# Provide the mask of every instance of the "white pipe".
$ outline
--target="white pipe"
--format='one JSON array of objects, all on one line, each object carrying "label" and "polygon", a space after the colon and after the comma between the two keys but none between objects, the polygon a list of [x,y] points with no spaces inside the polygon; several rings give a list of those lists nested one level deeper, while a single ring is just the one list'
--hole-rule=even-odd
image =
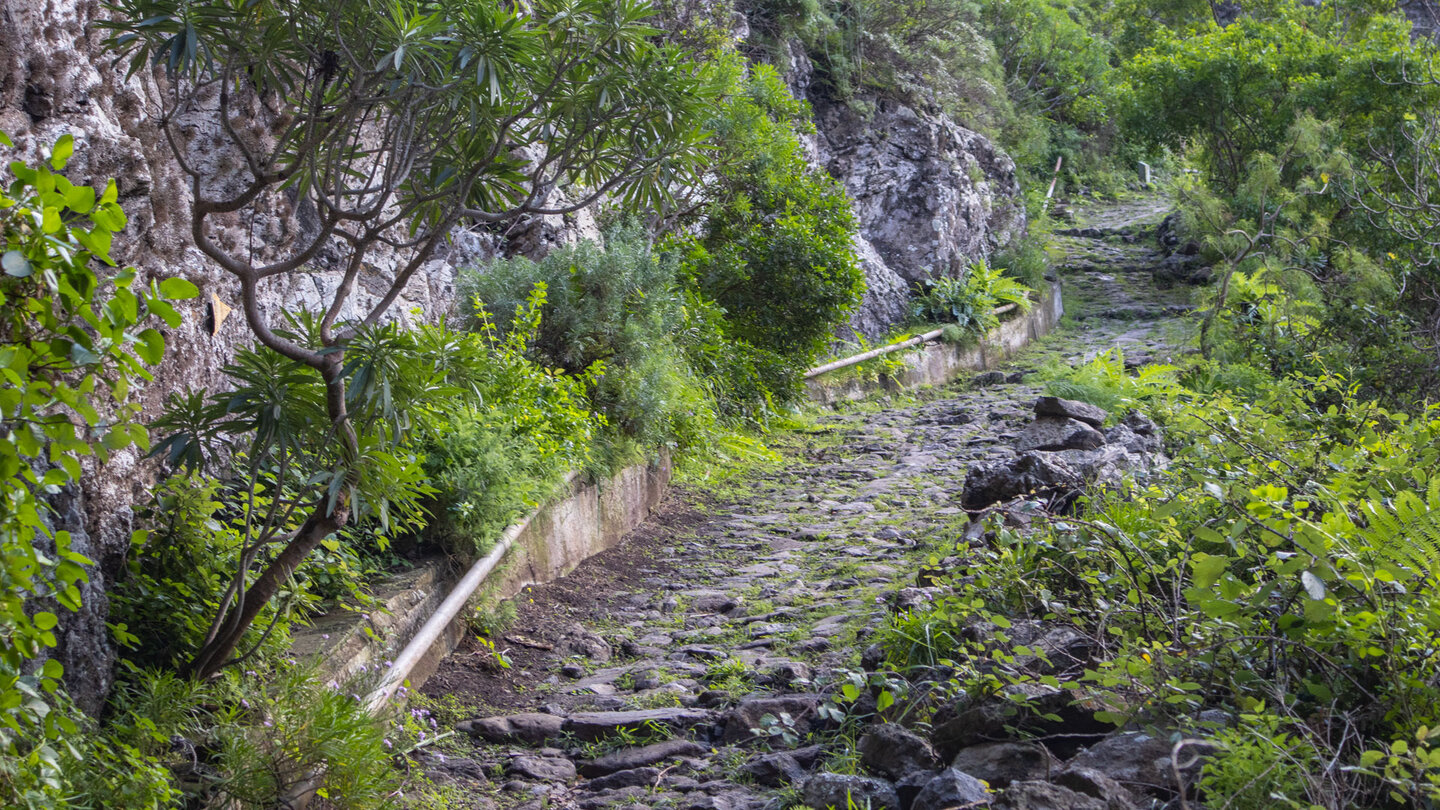
[{"label": "white pipe", "polygon": [[[389,701],[430,648],[464,607],[471,596],[500,562],[530,523],[540,513],[538,508],[519,522],[511,525],[505,530],[492,550],[473,564],[442,603],[412,638],[392,663],[378,687],[367,696],[367,710],[373,714]],[[572,472],[566,478],[566,487],[572,484],[580,473]]]},{"label": "white pipe", "polygon": [[1057,158],[1053,177],[1045,198],[1042,204],[1042,214],[1044,214],[1054,193],[1063,161],[1063,154]]},{"label": "white pipe", "polygon": [[810,379],[835,370],[855,365],[870,359],[906,349],[938,338],[944,330],[940,329],[910,338],[902,342],[874,349],[846,358],[822,365],[807,371],[804,375],[804,379]]},{"label": "white pipe", "polygon": [[[870,350],[856,355],[819,366],[807,371],[803,376],[806,380],[837,370],[859,364],[870,359],[906,349],[938,339],[944,331],[942,328],[913,337],[898,343]],[[1002,315],[1015,309],[1018,305],[1011,303],[997,308],[993,311],[996,316]]]}]

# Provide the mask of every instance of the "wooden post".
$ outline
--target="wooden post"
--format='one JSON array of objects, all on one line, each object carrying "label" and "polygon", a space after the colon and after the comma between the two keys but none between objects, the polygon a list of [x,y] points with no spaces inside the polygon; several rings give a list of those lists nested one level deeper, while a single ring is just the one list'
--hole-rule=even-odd
[{"label": "wooden post", "polygon": [[1057,160],[1052,181],[1047,192],[1044,202],[1042,204],[1042,215],[1048,209],[1048,205],[1053,195],[1058,180],[1058,176],[1063,162],[1063,154]]}]

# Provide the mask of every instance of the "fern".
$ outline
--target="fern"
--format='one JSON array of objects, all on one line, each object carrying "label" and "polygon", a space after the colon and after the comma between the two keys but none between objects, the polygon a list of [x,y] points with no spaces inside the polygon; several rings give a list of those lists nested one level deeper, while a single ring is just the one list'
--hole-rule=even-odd
[{"label": "fern", "polygon": [[918,296],[912,307],[917,320],[939,323],[953,323],[963,328],[982,333],[995,328],[1000,323],[994,309],[1007,304],[1013,304],[1026,314],[1033,308],[1032,289],[1013,278],[1004,275],[1004,269],[990,267],[988,262],[982,260],[971,264],[962,278],[941,278],[928,281],[924,292]]},{"label": "fern", "polygon": [[1113,413],[1165,401],[1180,391],[1176,367],[1160,364],[1141,367],[1133,376],[1126,370],[1123,352],[1117,348],[1102,353],[1089,362],[1073,368],[1054,362],[1041,369],[1040,376],[1045,379],[1046,392],[1051,395],[1090,403]]},{"label": "fern", "polygon": [[1440,579],[1440,474],[1430,479],[1424,498],[1412,490],[1401,491],[1387,504],[1383,501],[1367,501],[1361,506],[1370,528],[1366,537],[1374,552],[1385,560],[1406,569],[1419,578]]}]

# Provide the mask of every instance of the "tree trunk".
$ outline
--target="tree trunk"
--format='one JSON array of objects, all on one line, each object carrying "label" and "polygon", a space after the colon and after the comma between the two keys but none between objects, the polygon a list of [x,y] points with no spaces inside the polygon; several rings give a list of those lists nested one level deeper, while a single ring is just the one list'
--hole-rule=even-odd
[{"label": "tree trunk", "polygon": [[[347,525],[350,515],[350,489],[357,474],[358,439],[349,421],[345,401],[345,383],[342,375],[343,351],[326,357],[325,365],[320,370],[326,381],[327,410],[335,425],[343,456],[343,468],[350,471],[332,510],[328,498],[322,496],[313,507],[310,515],[293,538],[257,578],[242,591],[235,606],[230,609],[217,634],[195,656],[187,668],[188,674],[198,679],[207,679],[228,664],[241,640],[265,606],[317,546]],[[243,577],[249,572],[242,571],[239,575]]]},{"label": "tree trunk", "polygon": [[348,521],[349,504],[343,498],[333,512],[327,511],[328,501],[322,499],[295,537],[245,591],[242,600],[225,620],[215,638],[198,652],[188,668],[189,674],[198,679],[205,679],[215,674],[227,664],[240,641],[264,607],[312,551],[326,538],[340,530]]}]

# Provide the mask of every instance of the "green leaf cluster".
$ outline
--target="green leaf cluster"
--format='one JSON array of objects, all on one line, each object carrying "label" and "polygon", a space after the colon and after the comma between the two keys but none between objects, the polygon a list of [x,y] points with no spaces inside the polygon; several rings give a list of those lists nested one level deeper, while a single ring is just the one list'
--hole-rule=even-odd
[{"label": "green leaf cluster", "polygon": [[768,391],[782,400],[793,397],[797,370],[808,367],[827,348],[835,332],[859,303],[864,290],[864,275],[855,258],[856,225],[848,198],[835,180],[806,165],[794,121],[802,111],[772,68],[760,64],[748,73],[732,64],[731,92],[717,111],[712,127],[721,139],[716,188],[698,236],[676,238],[673,246],[683,254],[681,273],[686,285],[712,302],[722,311],[725,337],[744,355],[751,355]]},{"label": "green leaf cluster", "polygon": [[[166,341],[154,322],[177,327],[179,318],[169,301],[197,296],[195,285],[176,277],[141,288],[133,268],[116,270],[110,251],[114,235],[127,224],[113,179],[101,189],[74,183],[62,173],[74,151],[74,137],[65,134],[55,143],[44,163],[10,162],[9,181],[0,195],[0,374],[5,379],[0,388],[0,803],[18,807],[55,807],[70,789],[69,773],[86,754],[76,737],[83,721],[63,692],[61,663],[46,656],[57,643],[61,611],[79,611],[89,560],[72,550],[69,532],[59,529],[48,499],[79,481],[86,462],[104,463],[115,452],[148,446],[147,432],[136,420],[139,406],[130,398],[133,382],[150,379],[149,367],[162,359]],[[12,146],[9,137],[0,132],[0,146]]]},{"label": "green leaf cluster", "polygon": [[518,257],[466,272],[460,286],[467,296],[483,301],[499,325],[509,323],[535,286],[543,284],[546,295],[537,331],[528,344],[528,354],[539,364],[593,379],[589,392],[590,405],[620,437],[647,448],[692,446],[703,442],[714,428],[716,405],[686,358],[686,348],[702,338],[690,316],[677,274],[676,254],[654,250],[647,235],[636,223],[628,223],[606,230],[603,245],[588,241],[551,251],[539,263]]},{"label": "green leaf cluster", "polygon": [[926,281],[922,292],[911,301],[912,316],[921,323],[954,324],[973,335],[983,335],[999,325],[1000,318],[995,309],[1010,305],[1026,314],[1034,307],[1033,289],[1006,275],[1003,268],[993,267],[989,261],[973,262],[958,279],[946,276]]},{"label": "green leaf cluster", "polygon": [[[1175,458],[1164,474],[1092,494],[1082,509],[1027,535],[1003,529],[975,555],[954,593],[925,610],[897,618],[883,633],[890,661],[901,667],[955,666],[970,687],[1046,681],[1016,662],[1034,652],[1007,642],[1005,629],[1017,618],[1062,624],[1084,634],[1097,651],[1080,677],[1047,685],[1064,688],[1105,721],[1216,733],[1193,718],[1217,708],[1231,727],[1218,737],[1230,754],[1207,765],[1201,787],[1208,799],[1237,806],[1406,806],[1436,799],[1429,741],[1440,699],[1433,640],[1440,629],[1440,431],[1440,411],[1432,406],[1414,415],[1384,410],[1336,376],[1268,381],[1243,395],[1180,390],[1150,403],[1163,416]],[[977,623],[1001,629],[977,636]]]}]

